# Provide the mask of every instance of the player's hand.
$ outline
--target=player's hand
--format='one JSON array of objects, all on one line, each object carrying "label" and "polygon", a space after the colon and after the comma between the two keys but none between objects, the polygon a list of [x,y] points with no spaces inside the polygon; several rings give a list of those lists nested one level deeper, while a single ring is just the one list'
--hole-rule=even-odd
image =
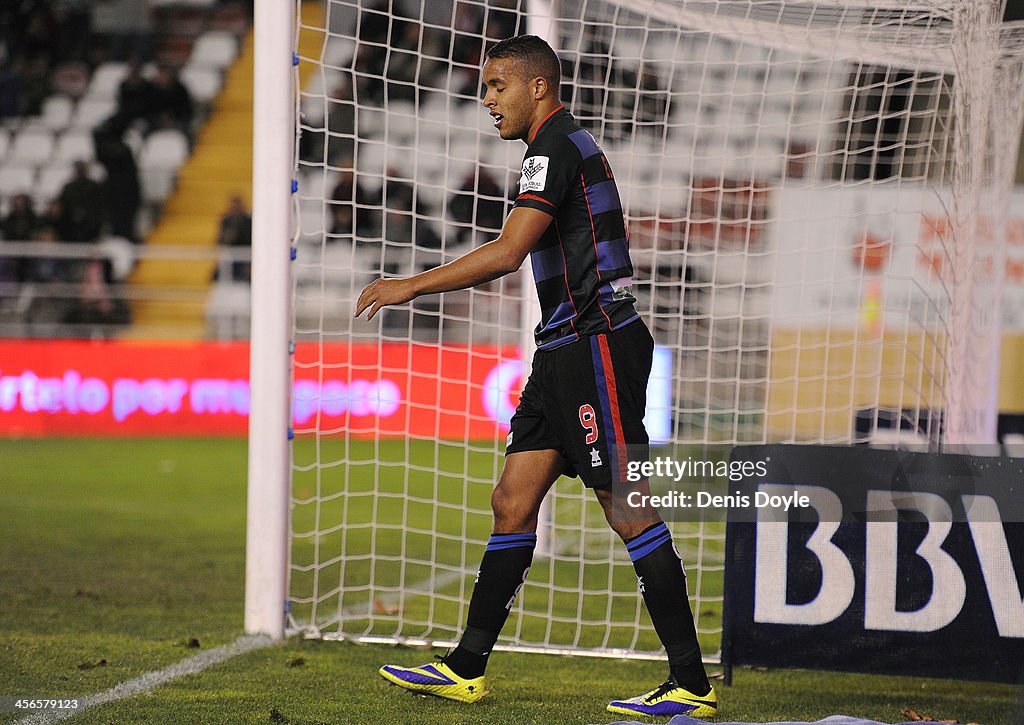
[{"label": "player's hand", "polygon": [[412,300],[415,296],[413,285],[409,279],[378,279],[371,283],[363,289],[357,301],[354,316],[359,317],[365,310],[370,309],[366,320],[371,320],[380,308],[387,305],[398,305]]}]

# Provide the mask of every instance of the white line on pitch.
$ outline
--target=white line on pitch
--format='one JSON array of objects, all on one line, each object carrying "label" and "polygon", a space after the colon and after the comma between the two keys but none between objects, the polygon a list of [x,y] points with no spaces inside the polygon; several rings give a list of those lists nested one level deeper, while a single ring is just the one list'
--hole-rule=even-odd
[{"label": "white line on pitch", "polygon": [[103,692],[81,698],[78,710],[38,712],[16,721],[15,725],[47,725],[67,719],[89,708],[144,693],[154,689],[182,676],[197,673],[233,657],[274,644],[274,640],[264,635],[250,635],[240,637],[231,643],[187,658],[160,670],[148,672],[136,678],[121,683]]}]

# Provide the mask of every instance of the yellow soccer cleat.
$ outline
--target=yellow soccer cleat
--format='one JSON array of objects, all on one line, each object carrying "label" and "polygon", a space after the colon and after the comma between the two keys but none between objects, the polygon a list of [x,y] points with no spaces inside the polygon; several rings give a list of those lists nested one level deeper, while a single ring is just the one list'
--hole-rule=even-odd
[{"label": "yellow soccer cleat", "polygon": [[711,717],[717,713],[718,701],[717,696],[713,688],[705,695],[695,695],[677,684],[674,679],[669,679],[659,687],[645,694],[628,699],[609,703],[607,710],[619,714],[650,716],[664,716],[685,715],[698,718]]},{"label": "yellow soccer cleat", "polygon": [[483,698],[488,692],[485,686],[485,676],[470,679],[462,678],[443,662],[437,662],[411,668],[388,665],[381,667],[379,671],[380,675],[390,682],[414,693],[434,696],[467,703],[474,703]]}]

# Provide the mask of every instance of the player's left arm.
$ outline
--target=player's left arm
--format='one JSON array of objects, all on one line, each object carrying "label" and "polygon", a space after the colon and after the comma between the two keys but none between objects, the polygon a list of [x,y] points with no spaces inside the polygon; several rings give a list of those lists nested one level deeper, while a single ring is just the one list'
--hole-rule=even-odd
[{"label": "player's left arm", "polygon": [[367,320],[372,319],[382,306],[402,304],[422,295],[468,288],[489,282],[517,270],[552,221],[552,215],[533,208],[517,207],[510,212],[497,239],[478,247],[451,262],[406,278],[378,279],[367,286],[361,293],[357,301],[354,316],[358,317],[368,309]]}]

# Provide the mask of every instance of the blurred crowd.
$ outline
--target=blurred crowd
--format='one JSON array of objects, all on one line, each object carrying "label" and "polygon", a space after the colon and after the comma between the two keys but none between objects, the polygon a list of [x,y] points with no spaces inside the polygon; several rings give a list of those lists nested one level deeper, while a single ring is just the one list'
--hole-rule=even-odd
[{"label": "blurred crowd", "polygon": [[[48,99],[61,96],[76,104],[88,92],[95,69],[113,63],[127,65],[127,71],[117,87],[113,111],[90,127],[94,155],[74,160],[70,179],[50,198],[37,189],[0,198],[0,230],[4,240],[39,243],[72,242],[95,244],[113,238],[138,243],[144,205],[138,162],[143,140],[154,131],[175,129],[191,143],[197,120],[196,103],[181,80],[175,59],[162,52],[153,5],[146,0],[4,0],[0,5],[0,130],[12,138],[21,130],[41,121]],[[111,264],[98,250],[93,260],[73,260],[45,256],[0,258],[0,284],[60,283],[81,286],[81,299],[65,312],[69,321],[94,320],[120,325],[128,321],[127,306],[121,301],[107,302],[114,281]]]}]

